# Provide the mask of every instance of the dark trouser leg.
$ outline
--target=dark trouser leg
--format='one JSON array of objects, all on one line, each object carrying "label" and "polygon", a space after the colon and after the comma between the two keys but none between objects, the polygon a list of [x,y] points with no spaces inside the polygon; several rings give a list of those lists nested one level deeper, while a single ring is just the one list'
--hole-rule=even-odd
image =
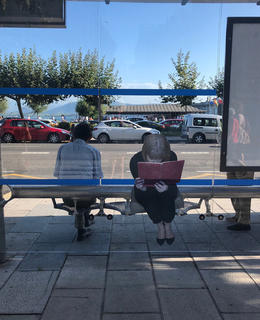
[{"label": "dark trouser leg", "polygon": [[[251,198],[232,198],[231,200],[234,208],[236,212],[237,222],[237,223],[243,225],[247,225],[249,229],[250,227],[250,216],[251,202]],[[254,177],[254,172],[252,171],[234,171],[236,172],[231,172],[227,173],[227,178],[230,179],[253,179]],[[232,230],[233,225],[232,227],[227,227]]]}]

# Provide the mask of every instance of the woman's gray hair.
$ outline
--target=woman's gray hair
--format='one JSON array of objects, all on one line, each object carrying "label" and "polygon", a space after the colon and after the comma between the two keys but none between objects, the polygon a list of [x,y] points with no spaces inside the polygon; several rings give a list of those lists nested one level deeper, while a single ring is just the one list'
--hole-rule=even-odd
[{"label": "woman's gray hair", "polygon": [[161,159],[162,162],[171,160],[170,159],[170,154],[171,150],[170,149],[170,145],[165,136],[160,134],[149,134],[149,135],[145,137],[144,142],[142,149],[142,155],[144,160],[147,161],[147,156],[151,159]]}]

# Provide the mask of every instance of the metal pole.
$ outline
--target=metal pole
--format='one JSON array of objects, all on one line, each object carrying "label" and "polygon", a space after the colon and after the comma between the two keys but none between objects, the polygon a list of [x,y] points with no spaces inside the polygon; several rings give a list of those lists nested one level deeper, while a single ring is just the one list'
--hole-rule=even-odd
[{"label": "metal pole", "polygon": [[[6,246],[5,233],[4,214],[4,210],[3,206],[0,206],[0,264],[4,262],[5,261],[6,251]],[[0,143],[0,176],[2,180],[2,166],[1,147],[1,140]],[[2,202],[3,198],[2,189],[2,184],[0,187],[0,199]]]}]

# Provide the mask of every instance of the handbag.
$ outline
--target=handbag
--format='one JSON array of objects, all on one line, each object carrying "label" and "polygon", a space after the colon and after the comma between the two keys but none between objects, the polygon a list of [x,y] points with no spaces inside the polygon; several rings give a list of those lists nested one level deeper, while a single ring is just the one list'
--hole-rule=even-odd
[{"label": "handbag", "polygon": [[[138,213],[142,213],[146,212],[143,206],[136,200],[134,192],[134,188],[132,188],[131,195],[130,206],[130,210],[132,214]],[[180,192],[178,188],[177,189],[177,195],[175,199],[175,207],[176,211],[178,209],[184,208],[184,201],[183,197]]]}]

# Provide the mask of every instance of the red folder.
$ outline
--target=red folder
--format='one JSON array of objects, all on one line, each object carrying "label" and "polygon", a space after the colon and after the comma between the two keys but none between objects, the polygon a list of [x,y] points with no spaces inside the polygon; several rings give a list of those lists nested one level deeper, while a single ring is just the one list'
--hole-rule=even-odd
[{"label": "red folder", "polygon": [[157,181],[161,180],[168,184],[174,184],[180,181],[184,164],[184,160],[179,160],[181,161],[170,161],[158,163],[146,162],[138,162],[138,177],[145,180],[145,181],[144,185],[149,186],[153,186]]}]

